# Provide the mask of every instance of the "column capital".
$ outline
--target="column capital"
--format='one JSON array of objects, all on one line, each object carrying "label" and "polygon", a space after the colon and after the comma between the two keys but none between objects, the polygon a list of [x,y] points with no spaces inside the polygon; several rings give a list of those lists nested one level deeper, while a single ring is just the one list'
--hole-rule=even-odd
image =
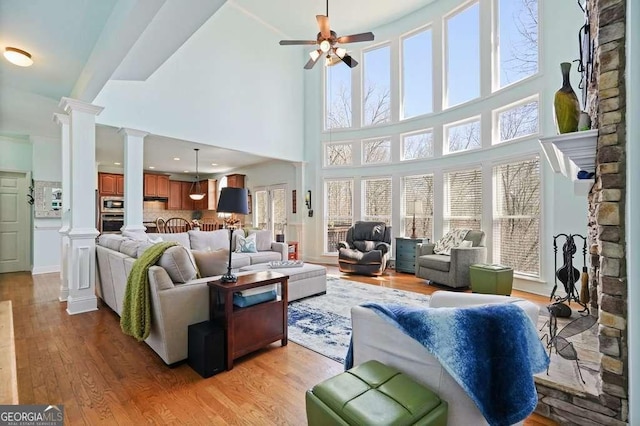
[{"label": "column capital", "polygon": [[79,100],[66,97],[62,97],[59,103],[59,107],[68,113],[71,111],[78,111],[92,114],[98,116],[101,112],[105,108],[88,103]]},{"label": "column capital", "polygon": [[69,116],[66,114],[58,113],[54,113],[52,118],[54,122],[55,123],[61,126],[64,125],[69,125],[70,119],[69,121]]},{"label": "column capital", "polygon": [[118,131],[119,134],[129,136],[145,138],[149,133],[147,132],[135,129],[122,127]]}]

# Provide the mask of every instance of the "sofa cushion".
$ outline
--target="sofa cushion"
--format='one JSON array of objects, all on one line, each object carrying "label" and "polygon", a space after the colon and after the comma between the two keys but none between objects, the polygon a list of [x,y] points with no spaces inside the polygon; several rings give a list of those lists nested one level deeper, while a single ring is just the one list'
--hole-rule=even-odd
[{"label": "sofa cushion", "polygon": [[188,234],[190,242],[190,247],[192,250],[207,251],[212,251],[220,249],[229,249],[229,231],[224,229],[220,230],[210,231],[196,231],[192,230],[188,231]]},{"label": "sofa cushion", "polygon": [[256,242],[256,233],[249,235],[246,237],[240,235],[236,236],[236,247],[235,251],[238,253],[257,253]]},{"label": "sofa cushion", "polygon": [[445,272],[449,272],[450,266],[450,256],[444,255],[439,255],[433,254],[431,255],[427,255],[419,256],[417,259],[418,264],[422,267],[426,268]]},{"label": "sofa cushion", "polygon": [[166,250],[158,261],[156,265],[163,267],[167,272],[174,283],[183,283],[197,278],[198,273],[197,272],[196,266],[191,257],[188,249],[179,245],[171,247]]},{"label": "sofa cushion", "polygon": [[201,276],[206,277],[221,275],[227,273],[228,259],[229,249],[219,249],[212,251],[206,251],[192,250],[192,253]]},{"label": "sofa cushion", "polygon": [[434,249],[434,253],[437,254],[450,255],[451,249],[457,247],[466,237],[470,230],[468,229],[454,229],[449,231],[440,239],[435,243]]},{"label": "sofa cushion", "polygon": [[259,251],[256,253],[248,253],[252,265],[257,264],[263,263],[267,263],[271,261],[281,261],[281,255],[279,252],[271,251]]},{"label": "sofa cushion", "polygon": [[124,239],[122,236],[115,234],[101,234],[98,240],[98,245],[108,248],[115,251],[120,251],[120,246]]},{"label": "sofa cushion", "polygon": [[122,236],[133,240],[142,241],[146,241],[148,240],[148,236],[145,231],[139,230],[141,231],[128,231],[124,230],[126,231],[122,231]]},{"label": "sofa cushion", "polygon": [[137,258],[138,248],[142,242],[136,240],[132,240],[127,238],[123,239],[123,240],[119,250],[122,253],[133,258]]},{"label": "sofa cushion", "polygon": [[256,234],[256,245],[257,251],[271,251],[271,242],[273,241],[272,232],[269,230],[250,230],[247,235]]},{"label": "sofa cushion", "polygon": [[189,249],[192,248],[190,242],[190,238],[189,233],[183,232],[181,233],[151,233],[147,234],[148,241],[152,242],[171,241],[176,242],[185,247]]},{"label": "sofa cushion", "polygon": [[384,222],[357,222],[353,229],[353,241],[362,240],[366,240],[383,241],[384,239],[386,226]]}]

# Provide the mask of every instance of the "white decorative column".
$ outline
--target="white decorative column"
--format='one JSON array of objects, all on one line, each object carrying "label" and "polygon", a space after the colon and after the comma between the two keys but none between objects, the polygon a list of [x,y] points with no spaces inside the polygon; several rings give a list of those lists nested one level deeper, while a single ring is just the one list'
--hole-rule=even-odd
[{"label": "white decorative column", "polygon": [[61,147],[62,154],[61,158],[62,176],[62,225],[59,231],[61,235],[61,264],[60,277],[61,283],[59,297],[60,302],[66,301],[69,293],[69,265],[67,253],[69,252],[70,240],[68,235],[70,228],[70,211],[71,189],[71,175],[70,166],[71,156],[70,145],[69,116],[65,114],[53,113],[53,120],[61,127]]},{"label": "white decorative column", "polygon": [[306,196],[306,192],[308,188],[305,184],[305,175],[307,162],[294,162],[295,174],[295,186],[297,191],[296,204],[296,215],[291,226],[293,226],[295,230],[295,240],[298,241],[298,255],[300,260],[303,260],[306,253],[305,242],[304,240],[306,217],[308,217],[308,211],[304,201]]},{"label": "white decorative column", "polygon": [[67,299],[67,313],[71,315],[97,310],[97,298],[95,292],[96,272],[95,249],[95,238],[100,234],[96,228],[96,207],[95,178],[97,171],[95,159],[95,116],[99,114],[103,108],[77,100],[63,97],[58,105],[69,115],[70,155],[70,196],[68,200],[71,211],[70,228],[68,234],[70,246],[66,256],[70,259],[68,273],[69,293]]},{"label": "white decorative column", "polygon": [[125,210],[123,231],[145,231],[146,229],[143,224],[143,169],[144,139],[149,133],[138,130],[126,128],[122,128],[118,131],[124,138],[124,178],[125,182],[124,191]]}]

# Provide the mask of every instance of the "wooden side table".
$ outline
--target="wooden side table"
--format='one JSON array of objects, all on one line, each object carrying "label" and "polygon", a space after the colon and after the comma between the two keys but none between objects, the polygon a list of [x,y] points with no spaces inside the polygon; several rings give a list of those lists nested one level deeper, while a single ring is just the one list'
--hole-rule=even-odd
[{"label": "wooden side table", "polygon": [[[219,280],[208,283],[210,291],[210,320],[222,325],[225,331],[226,370],[231,370],[233,366],[233,360],[263,347],[277,340],[281,340],[282,347],[288,344],[287,329],[288,275],[275,272],[269,270],[246,275],[239,275],[236,283],[223,283]],[[274,300],[242,308],[233,305],[233,293],[253,288],[278,283],[281,287],[281,296]]]},{"label": "wooden side table", "polygon": [[298,244],[300,244],[296,241],[289,241],[288,243],[287,241],[288,249],[288,260],[297,260],[299,259],[298,254]]},{"label": "wooden side table", "polygon": [[418,243],[422,243],[429,240],[397,237],[395,246],[396,250],[395,263],[395,271],[404,272],[414,274],[415,272],[416,246]]}]

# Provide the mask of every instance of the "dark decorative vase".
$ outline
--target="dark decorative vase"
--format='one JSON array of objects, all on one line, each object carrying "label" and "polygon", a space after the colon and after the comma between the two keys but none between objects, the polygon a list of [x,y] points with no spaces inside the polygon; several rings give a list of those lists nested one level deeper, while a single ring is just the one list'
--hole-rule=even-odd
[{"label": "dark decorative vase", "polygon": [[559,134],[574,132],[578,130],[578,126],[580,115],[580,105],[577,97],[570,83],[569,74],[572,63],[562,62],[561,68],[563,79],[563,85],[555,94],[554,102],[555,118]]}]

